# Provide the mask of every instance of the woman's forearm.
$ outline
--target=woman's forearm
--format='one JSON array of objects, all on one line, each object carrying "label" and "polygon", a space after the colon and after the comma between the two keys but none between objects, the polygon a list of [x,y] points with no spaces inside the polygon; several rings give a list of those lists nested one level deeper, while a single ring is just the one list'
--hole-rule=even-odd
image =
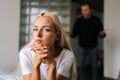
[{"label": "woman's forearm", "polygon": [[56,80],[56,65],[54,64],[50,64],[49,67],[47,80]]},{"label": "woman's forearm", "polygon": [[40,70],[39,66],[36,67],[34,66],[33,65],[32,70],[31,80],[41,80],[40,75]]}]

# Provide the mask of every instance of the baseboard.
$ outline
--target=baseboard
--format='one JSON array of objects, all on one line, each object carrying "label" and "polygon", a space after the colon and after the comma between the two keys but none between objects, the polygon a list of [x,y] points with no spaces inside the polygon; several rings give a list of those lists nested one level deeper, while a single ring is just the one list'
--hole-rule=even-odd
[{"label": "baseboard", "polygon": [[104,77],[104,80],[114,80],[116,79],[112,79],[110,78]]}]

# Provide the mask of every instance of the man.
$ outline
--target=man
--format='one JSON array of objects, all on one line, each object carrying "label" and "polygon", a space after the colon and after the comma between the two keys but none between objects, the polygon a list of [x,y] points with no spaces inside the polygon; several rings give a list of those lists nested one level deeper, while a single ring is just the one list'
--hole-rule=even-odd
[{"label": "man", "polygon": [[80,68],[78,70],[78,77],[79,77],[81,78],[77,80],[85,80],[84,77],[84,66],[87,54],[88,55],[89,55],[91,59],[92,63],[92,80],[98,80],[97,77],[97,61],[98,55],[97,51],[98,39],[98,35],[100,38],[104,38],[106,35],[106,33],[104,29],[103,30],[103,25],[99,18],[91,14],[91,6],[88,2],[84,2],[86,3],[81,4],[80,9],[81,7],[81,11],[82,17],[81,17],[77,19],[76,20],[72,31],[68,31],[66,30],[67,33],[72,37],[76,37],[78,34],[79,38],[79,48],[78,53],[79,51],[78,55],[79,55],[78,65],[80,65]]}]

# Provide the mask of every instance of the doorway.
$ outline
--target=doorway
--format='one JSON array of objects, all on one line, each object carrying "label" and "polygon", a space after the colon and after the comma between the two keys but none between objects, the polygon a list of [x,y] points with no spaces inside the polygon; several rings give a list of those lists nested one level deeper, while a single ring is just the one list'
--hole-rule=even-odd
[{"label": "doorway", "polygon": [[[103,19],[104,15],[103,16],[104,12],[104,0],[72,0],[71,3],[71,30],[73,27],[74,23],[77,17],[78,18],[82,16],[80,12],[80,4],[84,1],[90,2],[90,3],[92,7],[92,14],[98,17],[99,17],[103,24],[105,23],[103,21],[104,17]],[[103,54],[104,52],[103,39],[98,38],[98,50],[99,58],[97,63],[98,69],[98,74],[99,80],[103,80],[103,65],[104,61],[103,56],[104,58]],[[86,72],[85,76],[87,77],[86,80],[91,80],[91,76],[93,75],[89,75],[92,73],[91,68],[90,60],[89,57],[87,57],[85,65],[86,67],[85,72]],[[77,56],[78,53],[78,37],[74,38],[71,39],[71,44],[76,57],[77,59],[78,57],[77,58],[78,54]],[[79,67],[79,63],[77,66]]]}]

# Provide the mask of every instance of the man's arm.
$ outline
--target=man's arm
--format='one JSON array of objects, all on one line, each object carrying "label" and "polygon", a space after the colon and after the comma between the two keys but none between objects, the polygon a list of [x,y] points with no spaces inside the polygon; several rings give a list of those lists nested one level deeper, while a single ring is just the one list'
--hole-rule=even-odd
[{"label": "man's arm", "polygon": [[68,34],[70,36],[72,36],[73,35],[71,30],[64,30],[64,32]]},{"label": "man's arm", "polygon": [[108,30],[103,28],[103,24],[99,18],[96,19],[98,28],[97,27],[98,35],[100,38],[104,38],[106,35],[106,31]]},{"label": "man's arm", "polygon": [[107,29],[105,29],[101,31],[100,30],[99,37],[102,38],[106,37],[106,33]]},{"label": "man's arm", "polygon": [[79,19],[75,19],[77,20],[75,22],[72,30],[64,30],[69,36],[74,38],[75,37],[77,36],[79,32],[79,27],[78,29],[79,25]]}]

